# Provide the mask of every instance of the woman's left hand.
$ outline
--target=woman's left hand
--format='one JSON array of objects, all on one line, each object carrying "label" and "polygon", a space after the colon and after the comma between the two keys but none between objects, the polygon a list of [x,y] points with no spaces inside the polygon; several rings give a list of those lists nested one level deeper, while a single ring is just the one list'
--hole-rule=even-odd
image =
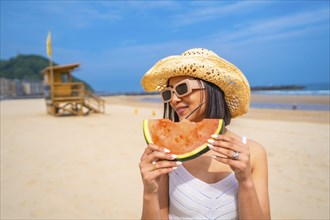
[{"label": "woman's left hand", "polygon": [[231,169],[235,172],[236,179],[240,182],[243,182],[247,180],[251,179],[250,152],[248,145],[243,143],[233,138],[222,135],[212,135],[212,139],[208,139],[210,149],[216,153],[213,156],[214,159],[225,164],[229,165]]}]

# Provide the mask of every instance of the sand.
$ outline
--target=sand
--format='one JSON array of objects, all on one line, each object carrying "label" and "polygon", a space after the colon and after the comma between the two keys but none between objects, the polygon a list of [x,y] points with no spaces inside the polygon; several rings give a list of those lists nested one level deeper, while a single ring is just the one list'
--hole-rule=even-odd
[{"label": "sand", "polygon": [[[143,188],[138,166],[140,156],[146,145],[142,133],[142,120],[146,118],[162,118],[162,105],[158,103],[141,103],[140,99],[145,97],[114,96],[105,98],[107,102],[105,114],[94,114],[78,117],[55,117],[46,114],[45,102],[41,99],[19,100],[1,100],[1,219],[139,219],[142,207],[142,192]],[[228,129],[258,141],[267,149],[269,163],[269,182],[272,219],[329,219],[329,111],[306,111],[251,109],[247,115],[233,120]],[[319,100],[306,97],[305,102],[328,103],[323,97]],[[281,101],[280,97],[266,96],[267,100],[275,98]],[[300,97],[300,101],[304,103],[304,98]]]}]

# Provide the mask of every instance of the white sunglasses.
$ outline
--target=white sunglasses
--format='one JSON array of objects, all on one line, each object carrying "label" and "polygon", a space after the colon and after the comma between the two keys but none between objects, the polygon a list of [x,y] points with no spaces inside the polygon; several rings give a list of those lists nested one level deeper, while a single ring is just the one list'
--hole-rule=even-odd
[{"label": "white sunglasses", "polygon": [[161,91],[161,95],[164,103],[167,103],[171,101],[173,96],[172,97],[173,92],[180,98],[189,95],[193,90],[200,89],[205,89],[204,85],[203,84],[198,82],[200,80],[192,79],[186,79],[176,83],[173,87],[168,87]]}]

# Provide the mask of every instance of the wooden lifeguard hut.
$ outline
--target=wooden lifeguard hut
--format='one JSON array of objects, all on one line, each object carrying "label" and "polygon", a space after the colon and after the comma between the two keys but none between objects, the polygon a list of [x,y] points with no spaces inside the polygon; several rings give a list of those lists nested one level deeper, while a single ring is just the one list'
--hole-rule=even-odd
[{"label": "wooden lifeguard hut", "polygon": [[105,101],[99,97],[95,95],[85,87],[84,83],[80,82],[73,82],[73,79],[71,73],[75,68],[79,67],[79,64],[68,64],[70,65],[54,66],[51,65],[43,70],[42,71],[44,78],[45,90],[44,88],[47,110],[47,112],[52,115],[58,116],[63,115],[86,115],[91,112],[100,113],[104,113],[105,109]]}]

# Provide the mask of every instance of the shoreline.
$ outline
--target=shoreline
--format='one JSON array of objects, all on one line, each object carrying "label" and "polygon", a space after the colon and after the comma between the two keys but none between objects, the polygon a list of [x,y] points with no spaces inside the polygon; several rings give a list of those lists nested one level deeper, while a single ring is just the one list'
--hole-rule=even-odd
[{"label": "shoreline", "polygon": [[[330,96],[303,96],[281,95],[274,95],[256,94],[252,94],[251,99],[250,108],[263,109],[291,109],[295,106],[295,109],[303,110],[330,111]],[[131,101],[138,101],[144,103],[155,103],[162,104],[161,100],[160,95],[136,95],[132,96],[126,95],[119,96],[103,96],[104,99],[109,100],[115,97],[122,97],[123,101],[126,97]]]},{"label": "shoreline", "polygon": [[[330,109],[330,96],[302,96],[259,94],[251,94],[251,104],[249,110],[245,115],[241,116],[242,118],[262,120],[289,121],[296,121],[326,124],[330,122],[330,111],[325,110],[303,109],[298,108],[294,110],[289,108],[260,108],[252,106],[259,103],[280,104],[292,105],[290,104],[301,105],[319,105],[326,106]],[[106,105],[111,108],[112,105],[121,105],[133,107],[136,109],[143,108],[147,108],[157,110],[160,118],[162,115],[163,104],[159,94],[151,94],[147,95],[143,95],[126,95],[104,96],[99,96],[105,100]],[[25,98],[23,99],[8,99],[0,100],[0,103],[14,101],[45,100],[42,98]],[[153,101],[158,99],[159,101]]]},{"label": "shoreline", "polygon": [[[295,110],[289,109],[267,108],[250,108],[247,114],[243,115],[242,118],[247,118],[256,119],[263,120],[261,119],[274,120],[282,120],[295,121],[312,122],[325,124],[329,122],[330,111],[306,110],[297,109]],[[159,102],[153,102],[141,101],[141,99],[151,99],[158,98],[159,95],[145,95],[141,96],[112,96],[102,97],[108,105],[125,105],[137,108],[142,108],[140,107],[158,109],[158,111],[162,111],[163,107],[163,104]],[[323,105],[328,104],[329,97],[320,96],[314,97],[292,96],[288,97],[268,95],[252,95],[251,100],[258,102],[266,102],[289,103],[293,100],[300,104],[321,104]]]},{"label": "shoreline", "polygon": [[[240,117],[244,118],[261,120],[266,119],[266,120],[285,121],[297,121],[327,124],[330,120],[330,111],[324,110],[298,109],[294,110],[289,108],[259,108],[253,107],[253,104],[264,103],[270,103],[292,105],[290,104],[303,105],[320,105],[330,107],[330,96],[296,96],[259,94],[251,94],[251,103],[248,113]],[[161,103],[159,94],[150,94],[148,95],[128,95],[106,96],[99,96],[106,101],[105,102],[108,108],[114,105],[123,105],[133,107],[136,109],[143,108],[153,109],[159,111],[158,117],[162,117],[163,102]],[[37,98],[25,99],[10,99],[0,100],[0,103],[11,101],[38,100]],[[44,100],[43,98],[39,98],[40,100]],[[155,102],[154,100],[160,100]]]},{"label": "shoreline", "polygon": [[[309,96],[309,95],[304,96],[300,95],[282,95],[262,94],[251,94],[251,103],[267,103],[290,104],[309,104],[326,105],[330,105],[330,96],[318,95]],[[152,94],[148,95],[125,95],[103,96],[99,96],[107,100],[111,100],[113,98],[118,98],[118,97],[124,100],[125,98],[131,101],[138,101],[146,103],[161,103],[161,99],[159,94]]]}]

